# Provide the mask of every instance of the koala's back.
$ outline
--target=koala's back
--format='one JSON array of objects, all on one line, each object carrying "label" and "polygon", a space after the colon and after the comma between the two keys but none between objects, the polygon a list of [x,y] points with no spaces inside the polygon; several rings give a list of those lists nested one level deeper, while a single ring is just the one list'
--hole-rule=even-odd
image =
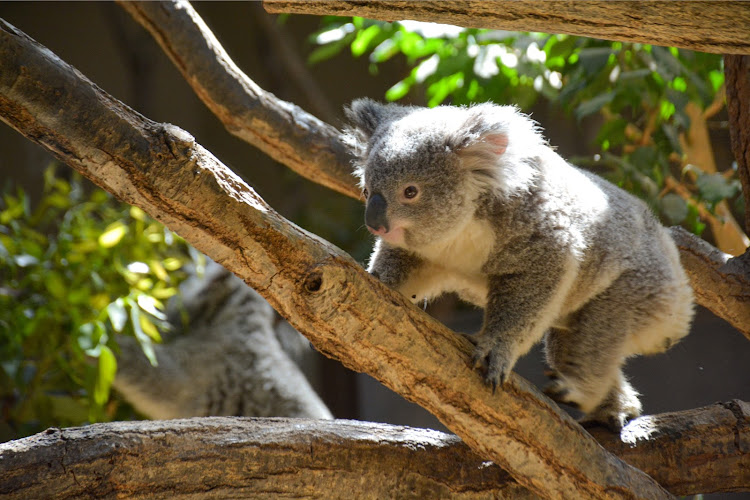
[{"label": "koala's back", "polygon": [[[529,252],[560,252],[570,256],[567,265],[575,267],[569,289],[560,292],[565,295],[557,325],[564,326],[574,314],[591,301],[605,294],[616,294],[618,303],[631,306],[628,320],[641,326],[629,329],[634,332],[624,348],[627,354],[661,352],[688,332],[693,313],[693,296],[687,277],[680,263],[678,250],[669,234],[644,202],[600,177],[571,165],[550,150],[539,161],[539,176],[533,188],[519,198],[513,210],[494,210],[500,234],[511,228],[517,239],[516,247],[525,247],[522,252],[512,246],[504,255],[497,255],[497,266],[502,267],[526,257]],[[501,206],[508,207],[506,200]]]}]

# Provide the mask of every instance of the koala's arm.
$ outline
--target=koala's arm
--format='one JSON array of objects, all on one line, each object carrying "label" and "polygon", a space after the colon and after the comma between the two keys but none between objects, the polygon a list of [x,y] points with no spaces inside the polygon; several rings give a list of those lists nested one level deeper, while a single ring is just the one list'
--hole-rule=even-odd
[{"label": "koala's arm", "polygon": [[549,255],[529,260],[525,266],[517,272],[492,274],[488,278],[488,294],[483,327],[478,338],[474,362],[486,361],[487,365],[486,381],[494,387],[505,382],[519,357],[526,353],[533,345],[539,341],[559,316],[565,299],[575,277],[576,267],[572,258],[567,258],[563,255],[553,256]]},{"label": "koala's arm", "polygon": [[388,245],[379,240],[375,246],[367,270],[374,276],[389,287],[400,292],[413,302],[417,302],[431,295],[429,292],[433,285],[432,281],[438,278],[429,272],[428,266],[421,258],[406,250]]}]

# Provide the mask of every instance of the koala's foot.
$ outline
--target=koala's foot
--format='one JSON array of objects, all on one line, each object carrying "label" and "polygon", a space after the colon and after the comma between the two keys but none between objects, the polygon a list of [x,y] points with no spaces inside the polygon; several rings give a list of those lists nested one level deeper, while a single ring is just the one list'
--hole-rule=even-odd
[{"label": "koala's foot", "polygon": [[517,356],[513,356],[505,343],[493,338],[485,336],[481,336],[472,341],[476,345],[473,357],[473,363],[475,367],[483,367],[485,370],[484,377],[485,383],[491,387],[494,393],[498,386],[503,386],[509,377],[517,359]]},{"label": "koala's foot", "polygon": [[600,405],[581,419],[580,423],[585,426],[590,426],[599,423],[603,424],[613,431],[618,432],[631,420],[640,416],[642,409],[641,403],[638,398],[638,394],[621,374],[617,382],[612,388]]}]

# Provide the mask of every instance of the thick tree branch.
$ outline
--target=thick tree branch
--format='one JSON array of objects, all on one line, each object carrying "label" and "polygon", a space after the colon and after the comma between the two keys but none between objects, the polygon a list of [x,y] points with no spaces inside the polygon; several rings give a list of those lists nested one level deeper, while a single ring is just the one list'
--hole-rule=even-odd
[{"label": "thick tree branch", "polygon": [[[417,498],[529,498],[535,495],[513,481],[506,472],[476,455],[457,437],[436,431],[341,420],[333,422],[296,419],[213,418],[186,420],[100,424],[78,429],[52,430],[0,446],[0,495],[17,498],[123,495],[152,498],[166,491],[172,498],[209,492],[215,497],[253,496],[273,493],[286,496],[311,496],[322,491],[345,493],[346,497],[398,498],[406,495]],[[591,432],[605,446],[630,463],[640,467],[677,495],[750,490],[750,405],[738,400],[693,410],[641,417],[628,425],[619,437],[600,428]],[[278,481],[279,477],[295,479]]]},{"label": "thick tree branch", "polygon": [[120,2],[121,6],[151,33],[202,101],[221,121],[229,132],[257,147],[272,158],[284,164],[304,177],[344,194],[358,198],[360,191],[351,173],[350,156],[337,138],[338,130],[291,103],[281,100],[261,88],[237,67],[213,34],[187,1],[169,2]]},{"label": "thick tree branch", "polygon": [[629,423],[618,436],[601,429],[591,429],[592,434],[605,447],[629,463],[645,471],[671,492],[677,495],[693,495],[698,492],[709,493],[720,491],[750,491],[750,404],[736,400],[724,403],[719,403],[703,408],[641,417]]},{"label": "thick tree branch", "polygon": [[293,498],[399,498],[405,495],[414,498],[538,498],[510,478],[505,471],[479,457],[455,436],[436,431],[341,420],[265,419],[212,417],[179,420],[98,424],[80,428],[52,429],[34,436],[0,445],[0,497],[11,499],[76,498],[195,498],[200,495],[213,498]]},{"label": "thick tree branch", "polygon": [[746,28],[750,23],[750,4],[740,1],[711,2],[707,1],[682,2],[664,1],[613,1],[602,0],[581,2],[569,1],[454,1],[426,0],[422,1],[392,0],[359,1],[333,0],[322,2],[312,2],[304,0],[264,0],[264,6],[269,13],[284,13],[345,16],[358,16],[387,21],[412,20],[450,24],[468,27],[520,31],[533,31],[564,34],[677,47],[700,51],[727,54],[750,54],[750,33]]},{"label": "thick tree branch", "polygon": [[680,251],[680,257],[694,290],[697,302],[725,320],[750,339],[750,260],[748,251],[742,256],[732,258],[696,236],[679,227],[674,227],[669,229]]},{"label": "thick tree branch", "polygon": [[151,122],[102,91],[58,57],[5,22],[0,22],[0,118],[114,195],[145,210],[257,290],[319,349],[354,369],[367,372],[393,390],[428,409],[478,453],[507,470],[520,484],[543,496],[555,498],[665,498],[670,495],[646,475],[609,454],[580,427],[525,380],[514,375],[504,389],[493,395],[472,369],[467,342],[373,278],[341,250],[283,219],[243,182],[185,132],[173,126]]}]

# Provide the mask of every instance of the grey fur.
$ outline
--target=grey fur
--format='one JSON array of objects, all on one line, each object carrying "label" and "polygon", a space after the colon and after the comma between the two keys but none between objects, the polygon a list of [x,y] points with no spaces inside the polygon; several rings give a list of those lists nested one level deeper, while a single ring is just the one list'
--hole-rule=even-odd
[{"label": "grey fur", "polygon": [[[181,285],[182,302],[190,320],[181,335],[173,334],[166,343],[154,346],[158,367],[151,366],[133,337],[119,338],[121,350],[118,360],[118,372],[112,386],[143,414],[153,419],[184,418],[198,416],[238,416],[259,417],[278,416],[331,419],[332,415],[310,385],[301,369],[305,362],[306,353],[312,353],[308,342],[285,322],[275,324],[275,312],[261,296],[219,265],[208,261],[204,277],[194,276]],[[181,323],[179,307],[173,303],[169,322],[178,328]]]},{"label": "grey fur", "polygon": [[642,411],[638,396],[622,374],[622,365],[629,356],[663,351],[687,334],[693,313],[693,296],[673,241],[643,202],[604,180],[567,163],[546,144],[534,122],[513,107],[484,104],[463,108],[444,106],[432,109],[381,104],[362,98],[345,111],[353,126],[344,136],[357,158],[355,171],[368,195],[379,194],[387,200],[376,207],[389,224],[370,230],[379,236],[367,270],[417,303],[449,291],[485,309],[484,324],[476,342],[475,361],[486,366],[485,380],[494,387],[507,379],[517,359],[543,338],[554,377],[547,391],[556,400],[578,406],[587,414],[586,419],[601,421],[617,428]]}]

